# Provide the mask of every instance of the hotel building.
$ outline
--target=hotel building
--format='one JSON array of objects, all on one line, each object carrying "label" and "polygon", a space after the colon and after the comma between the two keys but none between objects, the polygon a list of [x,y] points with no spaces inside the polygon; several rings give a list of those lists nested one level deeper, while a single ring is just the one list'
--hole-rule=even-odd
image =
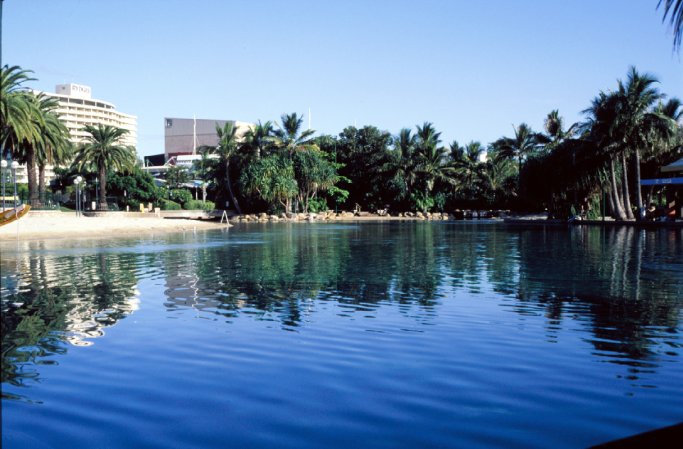
[{"label": "hotel building", "polygon": [[137,143],[137,117],[132,115],[117,111],[114,104],[101,100],[91,99],[91,87],[83,85],[71,83],[57,85],[54,93],[43,93],[54,98],[60,103],[57,112],[69,131],[73,144],[83,143],[88,135],[83,129],[87,125],[97,126],[98,124],[109,125],[128,130],[121,143],[127,145],[135,147]]},{"label": "hotel building", "polygon": [[[88,134],[84,129],[86,125],[110,125],[130,131],[122,139],[121,144],[135,147],[137,143],[137,117],[132,115],[117,111],[115,105],[109,102],[92,98],[91,86],[70,83],[57,85],[54,93],[44,92],[35,92],[54,98],[58,101],[58,107],[55,111],[70,133],[70,140],[75,146],[85,141]],[[25,166],[20,166],[17,172],[17,182],[22,183],[28,182]],[[54,177],[53,166],[46,166],[46,178],[48,182]]]}]

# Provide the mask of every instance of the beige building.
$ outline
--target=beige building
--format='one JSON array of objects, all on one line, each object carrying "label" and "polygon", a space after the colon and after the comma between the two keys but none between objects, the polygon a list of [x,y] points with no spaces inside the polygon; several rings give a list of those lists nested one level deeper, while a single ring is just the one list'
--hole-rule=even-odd
[{"label": "beige building", "polygon": [[[57,85],[54,93],[44,92],[36,92],[56,99],[59,105],[55,112],[59,115],[60,120],[64,123],[70,134],[70,141],[76,145],[85,141],[88,134],[84,131],[85,125],[109,125],[128,130],[121,144],[137,147],[137,117],[132,115],[117,111],[115,105],[109,102],[92,98],[92,91],[90,86],[69,83]],[[28,183],[26,167],[22,165],[17,170],[16,174],[18,183]],[[45,175],[48,182],[54,177],[53,166],[47,166]]]},{"label": "beige building", "polygon": [[254,127],[253,123],[230,120],[196,119],[191,118],[164,118],[164,148],[165,158],[167,161],[174,157],[182,155],[191,155],[196,154],[196,149],[204,145],[211,146],[217,145],[218,141],[218,136],[216,130],[216,126],[223,128],[227,122],[232,122],[237,129],[236,134],[238,140],[241,140],[246,132]]},{"label": "beige building", "polygon": [[109,125],[124,129],[129,131],[122,142],[124,145],[137,146],[137,117],[132,115],[117,111],[114,104],[102,100],[92,99],[92,92],[89,86],[71,83],[57,85],[54,93],[43,93],[58,100],[60,106],[56,111],[70,132],[72,142],[76,144],[83,142],[88,135],[83,129],[87,125]]}]

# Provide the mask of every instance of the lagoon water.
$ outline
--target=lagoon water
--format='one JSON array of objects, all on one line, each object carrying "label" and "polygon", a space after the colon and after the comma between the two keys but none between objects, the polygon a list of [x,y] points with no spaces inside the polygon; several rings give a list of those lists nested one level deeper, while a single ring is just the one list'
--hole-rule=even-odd
[{"label": "lagoon water", "polygon": [[2,243],[2,448],[433,448],[580,448],[683,421],[683,231],[585,228],[519,228],[496,223],[404,223],[239,225],[228,230],[123,239]]}]

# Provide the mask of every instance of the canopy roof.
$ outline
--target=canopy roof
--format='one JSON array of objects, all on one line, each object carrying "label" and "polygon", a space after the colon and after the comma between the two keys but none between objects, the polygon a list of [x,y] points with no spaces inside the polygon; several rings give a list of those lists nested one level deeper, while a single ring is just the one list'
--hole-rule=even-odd
[{"label": "canopy roof", "polygon": [[676,172],[683,171],[683,158],[682,158],[677,161],[663,167],[661,169],[662,172]]}]

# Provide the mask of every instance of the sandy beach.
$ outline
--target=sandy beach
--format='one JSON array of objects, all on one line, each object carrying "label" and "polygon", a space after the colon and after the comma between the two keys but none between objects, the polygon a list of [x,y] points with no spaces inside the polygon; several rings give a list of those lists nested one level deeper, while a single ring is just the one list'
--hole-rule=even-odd
[{"label": "sandy beach", "polygon": [[210,221],[183,219],[166,219],[154,217],[137,218],[133,217],[78,217],[73,213],[30,213],[17,221],[0,227],[0,242],[6,241],[61,238],[81,238],[86,237],[95,238],[112,237],[129,235],[168,232],[184,232],[200,230],[225,229],[227,224],[216,221]]}]

